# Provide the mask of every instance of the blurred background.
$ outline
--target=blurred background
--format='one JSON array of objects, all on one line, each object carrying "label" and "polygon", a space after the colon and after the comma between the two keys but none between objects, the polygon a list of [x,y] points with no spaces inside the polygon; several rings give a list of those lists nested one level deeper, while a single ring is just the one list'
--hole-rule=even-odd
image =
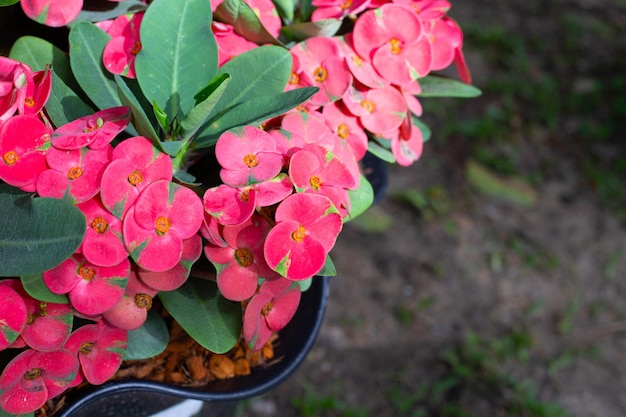
[{"label": "blurred background", "polygon": [[424,119],[433,131],[420,162],[409,168],[390,167],[387,195],[365,216],[346,226],[332,254],[339,274],[333,280],[325,325],[307,361],[291,379],[269,394],[241,404],[239,416],[477,417],[524,416],[621,417],[626,414],[626,140],[626,1],[574,0],[453,1],[449,14],[465,29],[465,53],[476,84],[484,93],[479,99],[423,99]]}]

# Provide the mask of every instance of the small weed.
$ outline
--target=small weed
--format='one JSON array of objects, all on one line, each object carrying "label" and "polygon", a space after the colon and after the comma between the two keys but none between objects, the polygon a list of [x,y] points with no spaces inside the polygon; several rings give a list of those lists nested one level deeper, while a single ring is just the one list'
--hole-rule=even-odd
[{"label": "small weed", "polygon": [[349,406],[344,403],[333,395],[323,395],[314,390],[312,387],[306,387],[303,398],[293,398],[291,401],[292,406],[299,412],[301,417],[319,417],[323,416],[344,417],[367,417],[367,412],[363,410]]},{"label": "small weed", "polygon": [[578,293],[567,305],[564,310],[560,319],[557,325],[558,332],[562,335],[569,334],[574,329],[576,317],[580,311],[582,307],[582,297]]}]

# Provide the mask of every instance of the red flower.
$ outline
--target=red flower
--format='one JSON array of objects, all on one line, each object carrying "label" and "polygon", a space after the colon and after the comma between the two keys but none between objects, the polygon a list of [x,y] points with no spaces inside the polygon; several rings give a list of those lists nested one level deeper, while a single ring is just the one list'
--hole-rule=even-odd
[{"label": "red flower", "polygon": [[60,394],[69,387],[74,379],[79,366],[78,360],[72,353],[65,349],[44,352],[28,349],[16,356],[5,368],[0,376],[0,409],[10,414],[24,414],[33,412],[42,407],[47,400]]},{"label": "red flower", "polygon": [[18,292],[11,288],[9,282],[17,280],[4,280],[0,282],[0,351],[8,347],[15,342],[26,325],[27,317],[27,310],[25,302]]},{"label": "red flower", "polygon": [[53,132],[52,143],[56,148],[67,150],[79,149],[88,146],[93,149],[100,149],[104,148],[121,132],[126,128],[130,121],[131,113],[129,108],[125,106],[112,108],[103,110],[87,116],[82,117],[59,127]]},{"label": "red flower", "polygon": [[104,66],[112,73],[125,76],[129,78],[136,78],[134,66],[136,55],[140,52],[142,47],[140,39],[140,27],[144,12],[139,12],[131,15],[121,15],[115,19],[107,31],[112,37],[105,46],[102,58]]},{"label": "red flower", "polygon": [[32,19],[40,23],[53,27],[60,27],[66,25],[77,17],[81,10],[83,5],[83,0],[21,0],[20,2],[25,14]]}]

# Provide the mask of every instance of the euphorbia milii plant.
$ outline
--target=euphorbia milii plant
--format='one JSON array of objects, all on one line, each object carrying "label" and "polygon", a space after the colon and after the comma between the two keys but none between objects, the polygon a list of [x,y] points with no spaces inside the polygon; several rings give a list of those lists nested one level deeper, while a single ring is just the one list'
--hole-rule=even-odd
[{"label": "euphorbia milii plant", "polygon": [[[53,397],[84,381],[98,385],[113,377],[129,351],[147,358],[166,348],[169,333],[153,334],[172,319],[207,350],[222,354],[242,340],[251,350],[260,349],[289,323],[298,308],[302,294],[316,276],[335,274],[331,252],[345,224],[373,204],[373,190],[361,165],[367,153],[405,167],[418,160],[430,132],[420,118],[427,109],[420,98],[437,96],[477,96],[463,54],[463,37],[459,24],[448,16],[449,2],[440,0],[316,0],[307,8],[295,0],[111,0],[109,7],[94,8],[80,0],[8,0],[0,5],[19,3],[27,16],[42,24],[70,28],[63,50],[46,39],[29,36],[18,39],[7,57],[0,57],[0,326],[0,348],[13,358],[0,373],[0,410],[8,414],[32,413]],[[461,80],[433,74],[455,63]],[[204,318],[199,326],[199,313],[218,312]],[[151,349],[140,349],[150,339]]]}]

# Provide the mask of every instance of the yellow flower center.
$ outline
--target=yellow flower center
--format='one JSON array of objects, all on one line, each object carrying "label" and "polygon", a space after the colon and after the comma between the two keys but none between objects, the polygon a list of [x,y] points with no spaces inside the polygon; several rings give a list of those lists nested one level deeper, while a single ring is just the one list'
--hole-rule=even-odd
[{"label": "yellow flower center", "polygon": [[145,308],[146,310],[150,310],[152,305],[152,297],[149,295],[141,293],[139,293],[135,295],[135,305],[140,308]]},{"label": "yellow flower center", "polygon": [[166,234],[170,228],[170,224],[169,220],[165,217],[161,217],[163,216],[157,218],[155,223],[155,227],[157,234],[162,235]]},{"label": "yellow flower center", "polygon": [[317,190],[321,187],[322,183],[322,181],[320,177],[318,176],[312,176],[309,181],[311,186],[316,190]]},{"label": "yellow flower center", "polygon": [[256,157],[252,154],[248,154],[243,157],[243,162],[250,168],[256,167],[258,164],[259,163]]},{"label": "yellow flower center", "polygon": [[375,108],[375,104],[370,100],[364,100],[359,104],[366,110],[371,113],[374,112]]},{"label": "yellow flower center", "polygon": [[320,66],[315,69],[313,73],[316,82],[322,82],[326,80],[328,74],[326,69]]},{"label": "yellow flower center", "polygon": [[394,38],[390,40],[390,47],[392,54],[397,54],[401,52],[402,50],[401,41],[400,41],[397,39]]},{"label": "yellow flower center", "polygon": [[17,153],[14,151],[7,151],[3,156],[4,163],[10,166],[16,163],[19,159]]},{"label": "yellow flower center", "polygon": [[356,65],[358,66],[362,66],[363,62],[363,59],[357,55],[353,55],[351,58],[352,62]]},{"label": "yellow flower center", "polygon": [[79,353],[83,354],[87,354],[91,352],[95,344],[92,342],[85,342],[80,346],[79,351]]},{"label": "yellow flower center", "polygon": [[68,179],[73,180],[74,180],[82,176],[83,175],[83,171],[81,167],[79,166],[75,167],[73,167],[69,170],[67,175]]},{"label": "yellow flower center", "polygon": [[105,219],[101,217],[97,217],[91,222],[91,226],[94,230],[95,232],[100,234],[104,233],[107,229],[108,225]]},{"label": "yellow flower center", "polygon": [[142,45],[140,41],[136,41],[133,47],[130,51],[130,52],[132,55],[136,55],[141,51],[142,47]]},{"label": "yellow flower center", "polygon": [[299,84],[300,80],[298,74],[297,74],[294,72],[292,72],[289,78],[288,84],[295,85]]},{"label": "yellow flower center", "polygon": [[353,2],[352,0],[344,0],[340,7],[341,7],[342,10],[346,10],[352,6]]},{"label": "yellow flower center", "polygon": [[342,139],[347,139],[350,133],[347,125],[342,123],[337,128],[337,135]]},{"label": "yellow flower center", "polygon": [[252,264],[254,260],[254,256],[251,250],[250,250],[246,248],[238,248],[235,252],[234,257],[238,264],[243,267],[247,267],[251,265]]},{"label": "yellow flower center", "polygon": [[34,380],[42,375],[43,371],[42,369],[38,368],[34,368],[25,372],[24,377],[24,379],[29,380]]},{"label": "yellow flower center", "polygon": [[78,273],[81,277],[82,278],[86,280],[90,280],[94,278],[96,274],[95,270],[92,268],[86,267],[83,263],[78,269]]},{"label": "yellow flower center", "polygon": [[273,301],[270,301],[264,305],[261,311],[262,316],[266,316],[270,313],[273,308]]},{"label": "yellow flower center", "polygon": [[31,97],[27,97],[26,99],[25,97],[24,103],[27,107],[31,108],[35,106],[35,100]]},{"label": "yellow flower center", "polygon": [[299,226],[299,228],[295,231],[292,234],[292,239],[297,242],[301,242],[305,238],[306,234],[306,230],[303,226]]},{"label": "yellow flower center", "polygon": [[128,177],[128,181],[131,185],[136,186],[142,182],[143,182],[143,177],[140,171],[138,170],[133,171]]}]

